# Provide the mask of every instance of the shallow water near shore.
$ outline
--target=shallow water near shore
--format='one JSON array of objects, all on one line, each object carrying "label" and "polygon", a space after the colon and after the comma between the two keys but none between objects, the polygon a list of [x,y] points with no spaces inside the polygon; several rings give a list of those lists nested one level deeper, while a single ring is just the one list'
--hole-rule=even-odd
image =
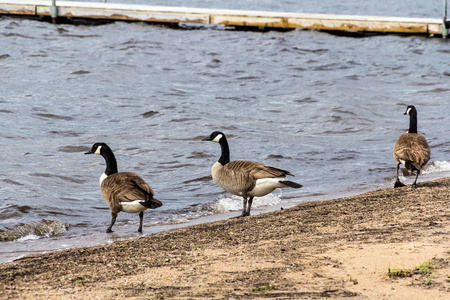
[{"label": "shallow water near shore", "polygon": [[[79,246],[90,246],[141,236],[137,231],[139,219],[137,215],[120,213],[112,234],[104,233],[110,221],[110,212],[99,191],[98,180],[105,167],[102,157],[83,155],[95,142],[107,142],[115,153],[120,171],[132,171],[141,175],[154,189],[164,207],[144,213],[144,234],[173,229],[190,224],[238,216],[243,201],[224,192],[210,178],[210,168],[220,155],[220,145],[200,141],[216,129],[227,133],[233,159],[256,160],[288,170],[296,176],[290,179],[304,185],[300,190],[284,189],[254,201],[253,214],[292,206],[304,201],[329,199],[392,186],[395,179],[395,163],[392,157],[392,149],[397,137],[408,129],[408,117],[403,115],[407,104],[414,104],[418,110],[419,132],[425,135],[431,147],[432,157],[418,182],[450,175],[450,158],[448,117],[450,89],[449,43],[445,40],[420,36],[383,35],[360,38],[337,36],[322,32],[297,30],[286,32],[247,32],[200,26],[199,30],[175,29],[139,23],[115,23],[99,26],[54,25],[37,21],[2,17],[0,21],[0,125],[0,180],[1,184],[0,231],[44,220],[57,220],[70,226],[66,231],[38,236],[31,233],[17,240],[0,243],[0,261],[9,261],[24,255]],[[421,10],[424,17],[438,17],[439,7]],[[299,11],[286,4],[279,10]],[[342,11],[348,13],[370,14],[366,12]],[[411,183],[414,177],[405,177],[406,182]],[[171,5],[202,6],[181,4],[175,2]],[[259,10],[272,10],[268,5]]]}]

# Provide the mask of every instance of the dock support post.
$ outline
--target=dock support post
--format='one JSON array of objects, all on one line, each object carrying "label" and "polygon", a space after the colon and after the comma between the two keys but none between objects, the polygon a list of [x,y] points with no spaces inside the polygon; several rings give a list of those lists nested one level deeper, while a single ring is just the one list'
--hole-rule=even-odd
[{"label": "dock support post", "polygon": [[443,0],[443,10],[444,8],[443,17],[443,23],[441,29],[443,38],[446,39],[448,37],[449,29],[447,27],[447,0]]},{"label": "dock support post", "polygon": [[55,24],[56,24],[56,19],[58,16],[58,7],[56,5],[56,0],[52,0],[52,4],[50,14],[52,19],[52,23]]}]

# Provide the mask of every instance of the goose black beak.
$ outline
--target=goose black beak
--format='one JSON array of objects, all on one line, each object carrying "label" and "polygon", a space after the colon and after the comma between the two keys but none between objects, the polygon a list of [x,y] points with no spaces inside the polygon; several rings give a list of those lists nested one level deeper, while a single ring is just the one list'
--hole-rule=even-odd
[{"label": "goose black beak", "polygon": [[202,141],[212,141],[211,137],[207,137],[207,138],[202,139]]},{"label": "goose black beak", "polygon": [[91,150],[89,151],[83,154],[86,154],[84,155],[89,154],[93,154],[93,152]]}]

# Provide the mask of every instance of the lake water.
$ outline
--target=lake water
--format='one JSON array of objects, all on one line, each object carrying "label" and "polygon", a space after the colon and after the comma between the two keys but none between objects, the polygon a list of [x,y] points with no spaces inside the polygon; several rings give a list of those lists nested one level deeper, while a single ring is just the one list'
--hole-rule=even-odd
[{"label": "lake water", "polygon": [[[304,185],[301,190],[284,189],[254,201],[253,214],[289,207],[304,201],[329,199],[393,186],[396,170],[391,151],[397,137],[408,129],[409,118],[403,115],[407,104],[414,104],[418,110],[419,132],[425,135],[431,147],[432,158],[418,182],[449,175],[450,43],[446,40],[421,36],[382,35],[360,38],[339,36],[317,31],[261,32],[237,31],[214,27],[189,27],[177,29],[140,23],[114,23],[98,26],[55,25],[32,20],[0,17],[0,180],[1,184],[0,229],[11,229],[22,224],[34,225],[45,220],[55,220],[56,224],[46,238],[28,234],[16,241],[0,243],[0,261],[9,261],[24,255],[79,246],[97,245],[140,236],[137,231],[139,219],[137,214],[120,213],[112,234],[104,233],[110,221],[110,211],[100,194],[98,180],[106,165],[100,156],[84,156],[94,142],[107,142],[115,153],[120,171],[132,171],[141,175],[154,189],[164,206],[144,213],[144,234],[235,216],[240,213],[242,202],[239,197],[232,197],[211,180],[210,168],[220,155],[219,144],[200,141],[216,129],[227,133],[233,159],[256,160],[288,170],[295,175],[292,179]],[[442,1],[411,1],[405,4],[398,1],[377,1],[363,6],[351,1],[326,1],[318,8],[315,1],[304,1],[302,8],[292,1],[238,1],[231,3],[215,1],[119,1],[144,4],[329,13],[409,16],[420,17],[441,17]],[[407,176],[404,180],[410,184],[415,177]]]}]

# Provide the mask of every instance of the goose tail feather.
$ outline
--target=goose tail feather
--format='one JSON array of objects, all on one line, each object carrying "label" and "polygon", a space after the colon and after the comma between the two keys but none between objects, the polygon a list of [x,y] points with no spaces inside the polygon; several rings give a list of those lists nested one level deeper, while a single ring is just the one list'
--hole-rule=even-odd
[{"label": "goose tail feather", "polygon": [[145,201],[139,203],[147,208],[154,209],[155,209],[162,206],[162,202],[155,198],[152,198]]},{"label": "goose tail feather", "polygon": [[406,161],[405,164],[406,169],[413,171],[417,171],[421,169],[420,165],[418,163],[410,161]]},{"label": "goose tail feather", "polygon": [[296,183],[292,181],[281,181],[279,182],[289,187],[294,188],[300,188],[303,186],[300,184]]}]

